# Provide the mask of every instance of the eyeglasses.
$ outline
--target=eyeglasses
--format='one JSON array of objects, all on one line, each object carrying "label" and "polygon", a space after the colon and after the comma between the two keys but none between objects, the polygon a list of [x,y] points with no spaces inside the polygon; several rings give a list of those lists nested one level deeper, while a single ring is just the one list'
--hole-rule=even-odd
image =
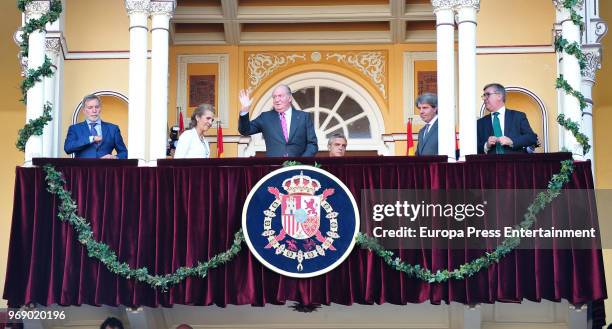
[{"label": "eyeglasses", "polygon": [[501,94],[498,92],[494,92],[488,93],[489,92],[482,94],[481,97],[483,99],[485,99],[489,97],[494,94]]}]

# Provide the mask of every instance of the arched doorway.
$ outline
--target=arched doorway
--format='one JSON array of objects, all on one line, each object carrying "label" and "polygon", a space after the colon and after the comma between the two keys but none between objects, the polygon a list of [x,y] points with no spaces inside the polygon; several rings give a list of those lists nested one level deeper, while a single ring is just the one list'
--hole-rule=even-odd
[{"label": "arched doorway", "polygon": [[[522,87],[514,87],[506,87],[506,108],[515,109],[525,113],[533,130],[537,135],[540,146],[534,150],[537,153],[545,153],[549,150],[548,127],[548,113],[543,101],[534,92]],[[480,115],[481,117],[488,114],[483,103],[481,106]]]},{"label": "arched doorway", "polygon": [[[103,121],[110,122],[119,126],[123,138],[126,145],[128,145],[128,104],[129,102],[127,97],[120,93],[112,91],[100,91],[92,93],[92,94],[100,97],[103,108],[101,115]],[[81,111],[82,101],[74,108],[71,123],[74,124],[86,120]]]},{"label": "arched doorway", "polygon": [[[319,150],[323,151],[327,149],[327,140],[333,133],[342,132],[348,139],[348,151],[371,151],[381,155],[387,155],[387,150],[381,137],[385,130],[384,123],[379,107],[367,90],[353,81],[343,76],[328,72],[308,72],[288,77],[277,84],[287,84],[292,90],[294,107],[313,114],[315,129],[317,134]],[[261,133],[253,136],[245,150],[245,156],[253,156],[257,152],[265,152],[265,145]],[[261,113],[272,108],[271,96],[273,88],[264,93],[255,107],[252,117],[256,117]]]}]

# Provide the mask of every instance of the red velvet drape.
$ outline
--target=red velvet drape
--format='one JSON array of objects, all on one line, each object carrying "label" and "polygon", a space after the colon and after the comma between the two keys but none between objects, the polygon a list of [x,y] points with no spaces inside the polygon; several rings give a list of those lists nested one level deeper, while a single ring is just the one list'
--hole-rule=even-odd
[{"label": "red velvet drape", "polygon": [[[145,285],[113,275],[100,262],[89,258],[70,227],[56,219],[58,201],[46,191],[42,168],[18,168],[16,177],[12,229],[4,297],[12,307],[28,303],[72,305],[89,305],[168,306],[175,304],[205,305],[250,304],[254,305],[279,304],[292,300],[306,304],[317,303],[362,304],[385,303],[403,304],[425,302],[437,303],[454,301],[464,303],[518,302],[523,299],[559,301],[565,299],[574,304],[600,300],[607,298],[601,250],[516,250],[497,264],[469,279],[441,284],[429,284],[390,269],[380,258],[365,250],[355,249],[343,264],[328,274],[309,279],[297,279],[280,276],[264,267],[252,256],[245,244],[241,253],[230,264],[214,270],[204,279],[190,278],[166,292],[157,291]],[[109,167],[107,161],[69,162],[56,168],[65,174],[67,185],[78,205],[78,213],[90,221],[97,239],[110,245],[121,259],[136,267],[147,266],[151,273],[166,274],[181,266],[189,266],[225,250],[231,245],[234,233],[240,228],[242,205],[250,189],[261,177],[280,166],[282,159],[252,159],[163,160],[157,168],[125,166]],[[488,157],[476,156],[463,163],[448,164],[438,157],[409,158],[388,157],[299,159],[305,163],[317,162],[344,181],[360,203],[361,189],[423,189],[500,188],[545,189],[550,177],[559,170],[561,160],[569,158],[567,154],[513,155]],[[481,255],[483,251],[467,250],[403,250],[398,253],[403,260],[435,270],[456,267]],[[575,163],[576,170],[567,188],[593,189],[590,162]]]}]

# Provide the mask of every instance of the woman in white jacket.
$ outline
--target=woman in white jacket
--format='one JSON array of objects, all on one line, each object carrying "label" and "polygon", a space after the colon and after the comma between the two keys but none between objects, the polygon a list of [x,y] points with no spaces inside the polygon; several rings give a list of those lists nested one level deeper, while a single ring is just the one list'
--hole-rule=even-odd
[{"label": "woman in white jacket", "polygon": [[194,111],[191,117],[190,128],[182,133],[179,138],[176,148],[174,156],[175,159],[186,158],[210,158],[210,147],[204,136],[206,132],[212,125],[214,121],[214,110],[212,105],[208,104],[200,104]]}]

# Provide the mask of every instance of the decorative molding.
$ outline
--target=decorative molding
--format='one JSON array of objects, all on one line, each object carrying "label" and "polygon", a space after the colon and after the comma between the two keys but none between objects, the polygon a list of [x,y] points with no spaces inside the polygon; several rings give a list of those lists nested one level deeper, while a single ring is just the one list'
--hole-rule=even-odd
[{"label": "decorative molding", "polygon": [[158,15],[164,15],[169,17],[173,17],[174,11],[176,7],[174,2],[172,1],[151,1],[149,7],[149,11],[151,15],[151,16]]},{"label": "decorative molding", "polygon": [[247,64],[248,72],[248,79],[250,87],[254,89],[260,85],[263,81],[279,68],[295,63],[299,60],[306,61],[306,53],[296,54],[261,53],[256,53],[249,55]]},{"label": "decorative molding", "polygon": [[386,73],[387,59],[385,55],[382,51],[363,51],[361,52],[327,53],[326,59],[335,59],[337,62],[346,64],[355,68],[371,80],[380,91],[383,97],[387,100],[386,85]]},{"label": "decorative molding", "polygon": [[47,0],[43,0],[45,1],[33,1],[27,4],[25,8],[26,20],[30,20],[33,16],[40,16],[46,14],[50,9],[50,2]]},{"label": "decorative molding", "polygon": [[608,24],[602,19],[592,19],[589,24],[595,27],[591,30],[594,32],[595,39],[595,43],[601,43],[602,38],[607,34],[608,28]]},{"label": "decorative molding", "polygon": [[583,78],[595,82],[596,71],[601,68],[601,52],[599,47],[583,47],[582,51],[586,58],[586,63],[587,63],[586,67],[583,71]]},{"label": "decorative molding", "polygon": [[448,9],[452,9],[455,5],[457,1],[455,0],[431,0],[431,3],[434,8],[434,13],[439,10]]},{"label": "decorative molding", "polygon": [[480,46],[476,48],[477,54],[520,54],[543,53],[555,53],[554,47],[549,45],[527,45],[525,46]]},{"label": "decorative molding", "polygon": [[480,7],[480,0],[456,0],[455,6],[456,8],[463,7],[472,7],[476,9],[476,11],[479,11]]},{"label": "decorative molding", "polygon": [[56,56],[60,54],[62,50],[61,48],[62,48],[61,42],[59,38],[46,38],[45,41],[45,48],[46,52],[49,52],[53,54],[53,56]]},{"label": "decorative molding", "polygon": [[129,16],[130,15],[140,13],[148,14],[149,12],[150,0],[125,0],[125,4],[126,10]]},{"label": "decorative molding", "polygon": [[343,66],[362,75],[376,87],[383,98],[387,100],[387,55],[385,51],[344,51],[330,52],[308,51],[306,52],[279,52],[257,53],[247,54],[247,74],[246,78],[249,88],[255,89],[261,85],[265,80],[269,78],[277,71],[292,64],[326,63],[332,65],[339,66]]},{"label": "decorative molding", "polygon": [[[66,60],[95,60],[118,59],[129,59],[129,51],[84,51],[80,52],[68,52],[64,55]],[[147,53],[147,58],[150,59],[151,57],[151,53],[150,49]]]}]

